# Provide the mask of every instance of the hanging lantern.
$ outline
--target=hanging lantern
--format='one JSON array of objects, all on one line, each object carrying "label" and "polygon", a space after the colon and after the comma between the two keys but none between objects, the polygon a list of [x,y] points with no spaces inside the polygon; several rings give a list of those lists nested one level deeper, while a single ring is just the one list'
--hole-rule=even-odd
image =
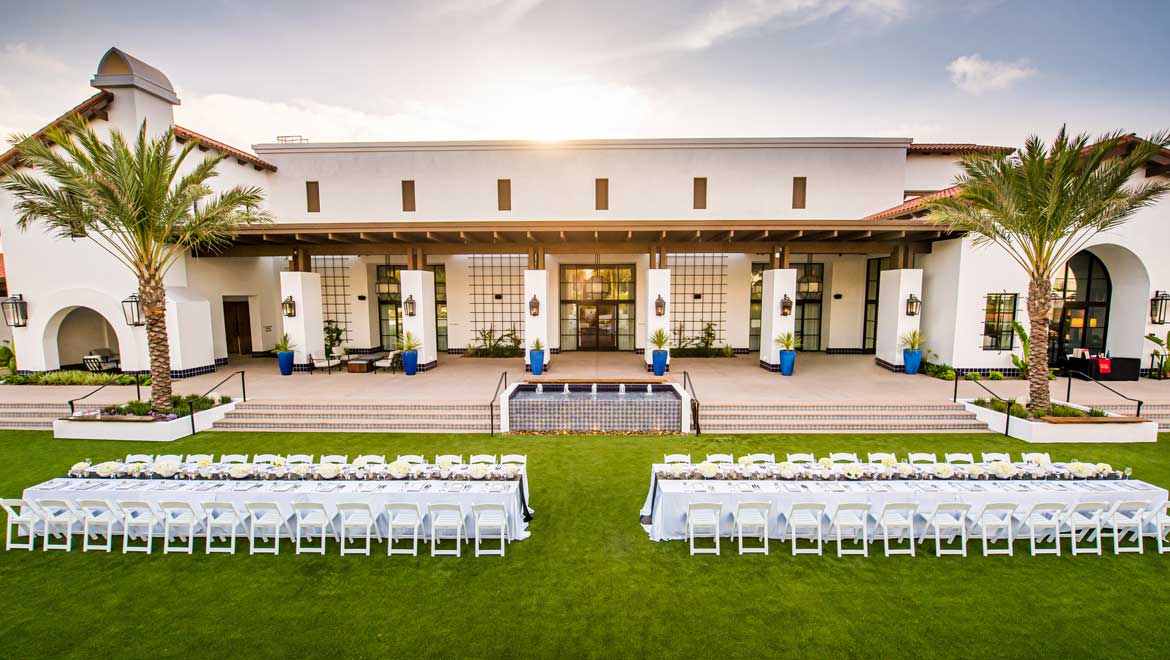
[{"label": "hanging lantern", "polygon": [[529,309],[530,316],[536,317],[539,316],[540,310],[540,303],[536,295],[534,294],[528,305]]},{"label": "hanging lantern", "polygon": [[1168,311],[1170,311],[1170,294],[1165,291],[1156,291],[1154,296],[1151,300],[1150,311],[1151,324],[1162,325],[1166,324]]},{"label": "hanging lantern", "polygon": [[411,317],[415,316],[416,310],[416,302],[411,293],[403,302],[403,310],[405,315]]},{"label": "hanging lantern", "polygon": [[0,307],[2,307],[4,318],[6,325],[10,327],[25,327],[27,324],[27,303],[23,298],[22,294],[16,294],[0,302]]},{"label": "hanging lantern", "polygon": [[666,302],[660,294],[655,301],[655,312],[656,316],[665,316]]},{"label": "hanging lantern", "polygon": [[294,300],[290,294],[282,303],[283,316],[291,318],[296,316],[296,305]]},{"label": "hanging lantern", "polygon": [[919,315],[921,308],[921,301],[915,294],[911,293],[907,299],[906,304],[906,316],[915,316]]},{"label": "hanging lantern", "polygon": [[791,315],[793,306],[793,301],[786,293],[781,300],[780,308],[780,312],[781,316],[787,316]]},{"label": "hanging lantern", "polygon": [[145,325],[145,322],[139,297],[137,293],[133,293],[122,301],[124,316],[127,324],[136,327]]}]

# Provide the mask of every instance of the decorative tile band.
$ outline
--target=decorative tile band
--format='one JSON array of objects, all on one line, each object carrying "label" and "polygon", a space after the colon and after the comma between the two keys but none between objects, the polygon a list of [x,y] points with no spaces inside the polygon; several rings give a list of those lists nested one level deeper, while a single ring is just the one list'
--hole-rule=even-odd
[{"label": "decorative tile band", "polygon": [[747,355],[758,352],[753,350],[749,348],[732,348],[733,355]]},{"label": "decorative tile band", "polygon": [[229,362],[229,357],[216,357],[215,360],[215,367],[226,366]]},{"label": "decorative tile band", "polygon": [[903,365],[895,365],[875,356],[875,364],[884,369],[897,373],[904,373],[905,369]]},{"label": "decorative tile band", "polygon": [[[573,397],[565,396],[558,391],[547,397],[538,396],[534,397],[512,398],[509,403],[509,422],[512,431],[547,432],[561,432],[565,431],[591,433],[608,432],[678,432],[681,428],[681,401],[672,389],[656,389],[653,396],[631,392],[629,396]],[[617,384],[597,384],[598,393],[610,393],[619,388]],[[571,392],[589,392],[572,385]]]},{"label": "decorative tile band", "polygon": [[855,355],[873,353],[873,349],[855,348],[826,348],[824,352],[828,355],[841,354]]},{"label": "decorative tile band", "polygon": [[447,350],[447,355],[463,355],[468,353],[468,349],[464,347],[464,348],[449,347]]},{"label": "decorative tile band", "polygon": [[420,363],[418,366],[418,371],[422,372],[431,370],[437,367],[437,359],[428,363]]},{"label": "decorative tile band", "polygon": [[772,364],[764,360],[759,360],[759,366],[764,369],[770,372],[780,372],[781,368],[780,364]]},{"label": "decorative tile band", "polygon": [[[544,365],[543,370],[544,373],[551,371],[551,360],[549,363]],[[532,370],[531,368],[531,364],[525,362],[525,371],[530,374]]]},{"label": "decorative tile band", "polygon": [[977,373],[982,377],[987,378],[993,371],[1001,373],[1006,378],[1019,378],[1021,373],[1019,368],[955,368],[954,370],[957,375],[964,376],[970,373]]},{"label": "decorative tile band", "polygon": [[347,353],[357,355],[366,355],[381,352],[385,350],[380,346],[375,347],[363,348],[355,348],[351,347],[347,348]]},{"label": "decorative tile band", "polygon": [[[653,365],[651,364],[646,364],[645,367],[647,372],[653,372]],[[670,364],[668,363],[665,368],[665,371],[668,372],[670,371]]]}]

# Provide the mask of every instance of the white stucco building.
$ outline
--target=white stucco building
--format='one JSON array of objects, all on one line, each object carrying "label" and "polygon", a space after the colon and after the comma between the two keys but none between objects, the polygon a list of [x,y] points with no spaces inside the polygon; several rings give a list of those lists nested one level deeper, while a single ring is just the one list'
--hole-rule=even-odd
[{"label": "white stucco building", "polygon": [[[201,140],[201,149],[227,152],[216,185],[250,184],[264,187],[275,223],[248,228],[223,253],[186,255],[167,277],[172,370],[179,377],[211,371],[234,356],[267,351],[284,331],[296,343],[298,365],[324,353],[324,323],[337,323],[348,351],[371,352],[394,347],[405,330],[422,339],[422,368],[434,367],[439,354],[464,352],[482,331],[513,332],[528,346],[539,337],[553,366],[561,350],[644,351],[648,334],[665,327],[677,346],[713,333],[715,344],[756,355],[766,369],[778,364],[773,338],[794,331],[807,351],[874,354],[880,365],[900,368],[899,336],[920,327],[937,361],[965,370],[1012,372],[1012,318],[1026,323],[1027,277],[1005,255],[917,218],[930,194],[948,194],[962,153],[1008,149],[970,144],[915,144],[911,138],[807,138],[448,142],[316,143],[288,137],[252,145],[254,155],[176,126],[180,140]],[[27,302],[28,324],[11,330],[21,371],[47,371],[80,364],[82,356],[100,348],[119,354],[125,371],[148,370],[145,330],[126,323],[121,302],[137,288],[132,275],[88,240],[55,237],[39,229],[18,230],[10,196],[0,191],[0,218],[8,291]],[[1116,231],[1099,236],[1072,263],[1052,325],[1051,351],[1058,357],[1082,349],[1150,362],[1151,299],[1170,286],[1170,264],[1161,256],[1170,241],[1170,202],[1163,202]],[[177,96],[165,74],[115,49],[104,55],[92,84],[99,92],[74,109],[102,129],[133,133],[144,119],[151,133],[171,127]],[[1167,176],[1169,155],[1148,168],[1146,176]],[[921,314],[907,315],[908,297],[921,299]],[[18,151],[0,156],[4,164],[19,165]],[[295,303],[295,316],[282,314],[283,300]]]}]

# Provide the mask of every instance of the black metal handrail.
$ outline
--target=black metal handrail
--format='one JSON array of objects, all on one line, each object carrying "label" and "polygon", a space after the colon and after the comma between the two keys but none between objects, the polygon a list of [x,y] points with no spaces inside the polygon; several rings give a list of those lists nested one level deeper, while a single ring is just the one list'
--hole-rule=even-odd
[{"label": "black metal handrail", "polygon": [[[1003,433],[1005,435],[1009,435],[1010,425],[1010,421],[1012,417],[1012,408],[1016,403],[1016,399],[1009,400],[999,396],[978,380],[968,380],[977,385],[989,394],[996,400],[1005,405],[1006,416],[1005,427]],[[957,403],[958,387],[961,376],[955,375],[953,401]]]},{"label": "black metal handrail", "polygon": [[1066,396],[1065,401],[1071,403],[1071,395],[1072,375],[1076,374],[1085,378],[1108,390],[1118,396],[1129,401],[1136,403],[1136,411],[1135,416],[1140,417],[1142,408],[1144,401],[1139,399],[1133,398],[1121,393],[1089,375],[1083,372],[1066,368],[1065,373],[1067,380]]},{"label": "black metal handrail", "polygon": [[[82,400],[86,399],[109,386],[114,385],[118,385],[113,379],[88,393],[82,396],[67,401],[70,411],[70,416],[75,415],[75,403]],[[136,392],[136,400],[141,400],[141,375],[134,375]]]},{"label": "black metal handrail", "polygon": [[[246,386],[245,373],[242,369],[229,375],[210,388],[199,397],[205,397],[223,384],[239,374],[241,383],[242,401],[246,402]],[[195,410],[191,405],[190,415],[191,431],[191,435],[195,435],[197,432],[195,429]]]},{"label": "black metal handrail", "polygon": [[497,381],[497,385],[491,401],[489,403],[489,419],[490,429],[489,434],[494,436],[495,405],[501,391],[501,387],[506,388],[507,386],[507,371],[503,371]]},{"label": "black metal handrail", "polygon": [[692,420],[695,430],[695,435],[701,435],[701,430],[699,418],[700,406],[699,400],[692,380],[688,372],[684,370],[683,375],[683,387],[684,391],[689,391],[691,395],[691,402]]}]

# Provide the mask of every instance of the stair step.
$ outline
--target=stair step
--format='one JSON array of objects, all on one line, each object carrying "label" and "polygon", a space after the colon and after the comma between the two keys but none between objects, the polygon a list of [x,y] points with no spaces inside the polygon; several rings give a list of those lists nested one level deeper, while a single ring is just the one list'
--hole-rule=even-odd
[{"label": "stair step", "polygon": [[374,411],[426,410],[451,411],[487,411],[488,403],[456,403],[419,401],[419,402],[387,403],[329,403],[265,402],[256,403],[248,402],[237,404],[236,411],[271,411],[290,412],[317,411],[349,411],[357,413],[366,413]]},{"label": "stair step", "polygon": [[68,411],[68,405],[61,403],[47,403],[25,402],[5,402],[0,404],[0,411],[19,410],[31,409],[35,410],[58,411]]},{"label": "stair step", "polygon": [[828,421],[811,423],[807,422],[777,423],[745,423],[737,424],[727,423],[707,425],[701,423],[702,433],[760,433],[860,431],[883,432],[893,431],[904,432],[982,431],[988,431],[987,425],[981,422],[961,421],[957,422],[915,421],[900,422],[888,420],[866,422],[860,421]]},{"label": "stair step", "polygon": [[385,421],[408,420],[429,420],[433,419],[459,421],[488,420],[491,416],[485,411],[412,411],[363,413],[336,411],[308,412],[302,411],[291,411],[285,415],[275,414],[271,411],[234,411],[227,414],[225,418],[233,420],[261,419],[312,420],[381,420]]},{"label": "stair step", "polygon": [[322,420],[309,423],[285,420],[235,420],[223,419],[214,425],[214,430],[232,431],[237,430],[262,431],[357,431],[398,433],[417,432],[434,433],[485,432],[489,430],[489,423],[485,421],[470,423],[453,423],[447,420],[435,420],[431,422],[415,422],[395,424],[373,421],[351,420]]},{"label": "stair step", "polygon": [[736,420],[751,421],[774,421],[778,422],[808,420],[932,420],[976,420],[976,414],[964,411],[944,411],[932,413],[910,412],[855,411],[841,412],[822,412],[746,413],[712,413],[701,409],[700,421]]},{"label": "stair step", "polygon": [[32,430],[51,429],[56,418],[51,419],[39,418],[16,418],[3,415],[0,419],[0,429],[28,429]]},{"label": "stair step", "polygon": [[908,412],[931,412],[966,411],[965,407],[961,404],[859,404],[837,403],[772,403],[750,404],[707,404],[700,401],[702,410],[736,413],[751,412],[772,412],[777,413],[800,412],[838,412],[861,411],[878,411],[901,414]]}]

